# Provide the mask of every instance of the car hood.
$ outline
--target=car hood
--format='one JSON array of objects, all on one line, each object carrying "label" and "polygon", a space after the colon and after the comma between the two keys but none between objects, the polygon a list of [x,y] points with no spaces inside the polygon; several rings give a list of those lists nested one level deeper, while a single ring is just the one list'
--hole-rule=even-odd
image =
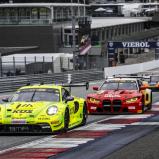
[{"label": "car hood", "polygon": [[123,98],[125,99],[137,96],[141,95],[140,94],[137,90],[99,90],[101,91],[97,91],[96,93],[88,95],[88,97],[97,98],[95,99],[100,99],[104,98],[102,99],[109,98],[116,98],[120,99],[118,98]]},{"label": "car hood", "polygon": [[24,119],[30,117],[31,115],[36,116],[40,113],[47,110],[48,107],[53,105],[57,105],[57,103],[49,102],[12,102],[14,103],[9,103],[5,105],[5,113],[7,116],[11,116],[13,118],[17,118],[15,119],[22,118]]}]

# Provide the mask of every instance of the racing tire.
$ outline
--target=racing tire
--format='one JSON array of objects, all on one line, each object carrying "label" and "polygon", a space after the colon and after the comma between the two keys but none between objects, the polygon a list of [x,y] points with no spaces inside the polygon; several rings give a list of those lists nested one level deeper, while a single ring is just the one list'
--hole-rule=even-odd
[{"label": "racing tire", "polygon": [[151,101],[147,108],[147,110],[151,110],[152,108],[152,91],[151,94]]},{"label": "racing tire", "polygon": [[85,103],[83,107],[83,116],[82,120],[81,125],[82,126],[86,125],[88,115],[86,103]]},{"label": "racing tire", "polygon": [[62,133],[66,133],[69,127],[69,122],[70,118],[69,113],[69,111],[66,107],[64,118],[64,127],[62,131]]},{"label": "racing tire", "polygon": [[144,111],[145,105],[143,103],[142,108],[141,114],[144,114],[145,110]]},{"label": "racing tire", "polygon": [[145,109],[144,98],[143,96],[142,103],[142,109],[141,113],[142,115],[145,111],[144,107]]}]

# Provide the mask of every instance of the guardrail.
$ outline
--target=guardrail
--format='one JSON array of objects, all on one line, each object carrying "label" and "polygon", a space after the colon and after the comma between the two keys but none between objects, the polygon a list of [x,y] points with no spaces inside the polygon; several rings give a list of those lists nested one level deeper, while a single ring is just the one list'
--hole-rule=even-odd
[{"label": "guardrail", "polygon": [[12,76],[5,78],[0,78],[0,93],[5,92],[10,92],[14,91],[20,87],[23,86],[27,85],[28,83],[35,84],[40,83],[42,82],[47,84],[56,83],[70,83],[70,82],[74,83],[87,82],[87,81],[100,80],[104,78],[104,74],[103,71],[95,70],[84,70],[82,71],[66,72],[62,73],[46,74],[36,74],[32,75],[16,76]]}]

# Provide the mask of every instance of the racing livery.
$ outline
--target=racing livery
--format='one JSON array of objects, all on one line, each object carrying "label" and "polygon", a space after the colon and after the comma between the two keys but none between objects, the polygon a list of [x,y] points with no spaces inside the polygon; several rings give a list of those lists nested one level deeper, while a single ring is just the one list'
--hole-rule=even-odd
[{"label": "racing livery", "polygon": [[93,87],[93,90],[96,90],[97,92],[90,94],[87,95],[87,99],[86,100],[89,114],[96,113],[121,113],[125,112],[130,113],[142,113],[147,109],[151,109],[152,101],[152,93],[151,89],[147,89],[148,87],[148,83],[140,79],[134,78],[120,78],[114,77],[116,78],[109,78],[99,87]]},{"label": "racing livery", "polygon": [[83,125],[86,123],[87,115],[86,103],[84,99],[72,96],[68,90],[64,86],[52,85],[32,85],[28,86],[25,86],[16,91],[12,96],[6,99],[3,99],[4,102],[0,105],[0,132],[47,132],[45,133],[51,132],[55,132],[61,130],[66,131],[69,129],[79,125]]}]

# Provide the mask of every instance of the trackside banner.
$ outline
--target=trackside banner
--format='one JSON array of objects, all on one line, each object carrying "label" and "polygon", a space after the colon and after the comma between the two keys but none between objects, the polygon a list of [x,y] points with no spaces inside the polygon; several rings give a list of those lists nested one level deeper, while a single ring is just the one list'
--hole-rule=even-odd
[{"label": "trackside banner", "polygon": [[108,42],[107,46],[108,50],[110,48],[115,48],[113,49],[118,48],[159,48],[159,41],[155,42],[145,42],[139,41],[141,42],[137,41],[138,42],[134,41],[136,42]]},{"label": "trackside banner", "polygon": [[158,51],[159,51],[159,41],[151,41],[153,42],[147,41],[132,41],[114,42],[111,41],[107,42],[108,58],[108,62],[110,63],[109,66],[113,65],[111,63],[113,59],[114,61],[117,56],[117,53],[115,53],[115,49],[120,48],[155,48],[155,59],[156,59]]}]

